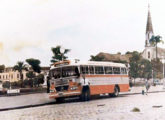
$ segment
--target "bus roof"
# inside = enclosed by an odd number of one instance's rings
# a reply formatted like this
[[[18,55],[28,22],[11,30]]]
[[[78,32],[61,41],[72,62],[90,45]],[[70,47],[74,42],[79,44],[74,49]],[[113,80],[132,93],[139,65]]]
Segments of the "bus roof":
[[[96,61],[85,61],[87,62],[77,61],[76,60],[74,61],[67,60],[63,61],[54,63],[51,67],[51,69],[62,67],[67,66],[73,66],[88,65],[101,66],[105,66],[120,67],[126,67],[125,64],[119,63],[110,62]]]

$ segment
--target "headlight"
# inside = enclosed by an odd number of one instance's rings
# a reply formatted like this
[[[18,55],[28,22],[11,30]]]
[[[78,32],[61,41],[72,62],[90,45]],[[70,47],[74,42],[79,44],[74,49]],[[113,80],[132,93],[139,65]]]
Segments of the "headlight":
[[[76,86],[74,86],[69,89],[73,90],[77,90],[79,88]]]

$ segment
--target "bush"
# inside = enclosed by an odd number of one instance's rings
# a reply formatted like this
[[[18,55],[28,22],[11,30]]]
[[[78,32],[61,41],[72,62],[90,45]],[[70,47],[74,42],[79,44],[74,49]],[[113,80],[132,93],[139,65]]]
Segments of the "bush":
[[[2,84],[3,88],[10,88],[10,83],[11,82],[7,81]]]

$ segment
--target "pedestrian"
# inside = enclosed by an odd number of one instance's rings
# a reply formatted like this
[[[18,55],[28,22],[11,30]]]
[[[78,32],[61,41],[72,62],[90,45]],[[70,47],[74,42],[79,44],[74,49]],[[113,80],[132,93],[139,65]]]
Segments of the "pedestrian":
[[[142,87],[142,95],[144,95],[145,91],[144,93],[145,89],[144,84]]]
[[[147,79],[145,83],[146,91],[146,96],[150,87],[149,81]]]

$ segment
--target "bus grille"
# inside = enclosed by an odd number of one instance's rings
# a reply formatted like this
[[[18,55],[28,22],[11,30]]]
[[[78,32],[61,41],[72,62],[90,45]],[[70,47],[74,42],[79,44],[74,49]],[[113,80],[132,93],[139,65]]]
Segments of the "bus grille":
[[[62,91],[67,91],[69,86],[58,86],[57,88],[56,86],[56,91],[59,91],[57,92]]]
[[[68,85],[68,83],[69,85],[68,80],[64,79],[59,79],[55,81],[55,85],[58,86]]]

